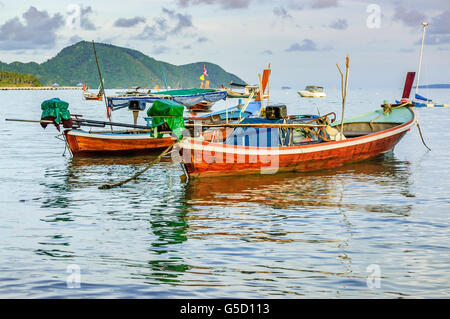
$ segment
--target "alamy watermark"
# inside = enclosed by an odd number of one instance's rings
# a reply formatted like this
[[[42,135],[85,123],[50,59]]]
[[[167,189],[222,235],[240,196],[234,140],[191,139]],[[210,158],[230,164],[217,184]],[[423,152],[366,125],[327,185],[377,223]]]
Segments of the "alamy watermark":
[[[369,6],[368,4],[366,11],[369,15],[366,20],[366,24],[367,28],[372,29],[381,27],[381,7],[377,4],[370,4]]]
[[[370,289],[380,288],[381,286],[381,269],[379,265],[375,264],[371,264],[366,268],[366,272],[371,274],[367,277],[366,284],[367,282],[367,287]]]
[[[79,265],[75,264],[72,264],[67,266],[66,272],[70,274],[69,275],[66,279],[66,284],[67,288],[80,288],[81,284],[81,269]]]

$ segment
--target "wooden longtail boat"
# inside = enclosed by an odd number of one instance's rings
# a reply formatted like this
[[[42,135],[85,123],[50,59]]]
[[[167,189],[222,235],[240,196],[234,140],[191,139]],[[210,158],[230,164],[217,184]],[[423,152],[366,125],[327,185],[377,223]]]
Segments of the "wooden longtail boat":
[[[170,136],[161,138],[155,138],[150,136],[150,130],[147,132],[141,130],[135,131],[102,132],[92,132],[81,130],[66,130],[64,133],[68,146],[74,156],[85,156],[130,154],[155,153],[159,152],[168,147],[176,141],[176,138]]]
[[[84,91],[83,94],[83,96],[85,100],[89,100],[102,101],[103,99],[103,93],[102,91],[98,91],[100,92],[96,94],[90,92]]]
[[[345,139],[337,140],[332,140],[332,136],[325,132],[324,126],[318,125],[303,129],[301,124],[294,128],[295,124],[278,124],[256,123],[243,127],[237,127],[222,143],[212,142],[206,142],[197,138],[186,138],[181,141],[180,146],[183,162],[190,177],[230,175],[255,173],[268,174],[285,171],[310,171],[335,168],[348,163],[370,159],[386,153],[392,149],[415,123],[415,115],[411,108],[400,105],[367,113],[344,121],[343,128]],[[335,128],[340,128],[340,123],[336,122],[329,126],[325,130],[338,132]],[[307,139],[308,135],[313,138]]]

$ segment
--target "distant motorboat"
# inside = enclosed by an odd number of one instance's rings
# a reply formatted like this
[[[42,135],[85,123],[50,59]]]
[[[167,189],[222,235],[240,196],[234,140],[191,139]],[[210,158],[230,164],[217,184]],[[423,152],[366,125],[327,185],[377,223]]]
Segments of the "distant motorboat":
[[[326,97],[326,95],[324,91],[324,88],[320,86],[316,86],[308,85],[305,89],[297,92],[301,97],[318,98]]]

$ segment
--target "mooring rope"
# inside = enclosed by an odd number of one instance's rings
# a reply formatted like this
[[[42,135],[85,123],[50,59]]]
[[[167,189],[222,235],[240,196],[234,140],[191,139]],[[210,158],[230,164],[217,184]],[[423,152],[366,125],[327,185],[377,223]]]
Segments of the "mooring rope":
[[[113,184],[105,184],[101,186],[97,187],[100,189],[110,189],[116,187],[121,186],[135,179],[141,175],[149,169],[155,164],[159,162],[162,158],[164,156],[171,151],[171,149],[175,146],[177,142],[175,142],[172,144],[167,148],[154,160],[141,171],[137,173],[133,176],[127,179],[117,183]]]
[[[430,151],[432,150],[426,145],[426,144],[423,137],[420,126],[418,121],[416,121],[416,124],[418,128],[419,132],[422,142],[426,148]]]

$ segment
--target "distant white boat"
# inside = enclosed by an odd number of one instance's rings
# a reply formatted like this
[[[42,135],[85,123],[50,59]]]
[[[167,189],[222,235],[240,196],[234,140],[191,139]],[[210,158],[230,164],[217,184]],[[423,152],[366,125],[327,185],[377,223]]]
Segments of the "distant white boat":
[[[324,88],[320,86],[315,86],[307,85],[305,89],[297,92],[301,97],[305,97],[316,98],[326,97],[326,95],[324,91]]]

